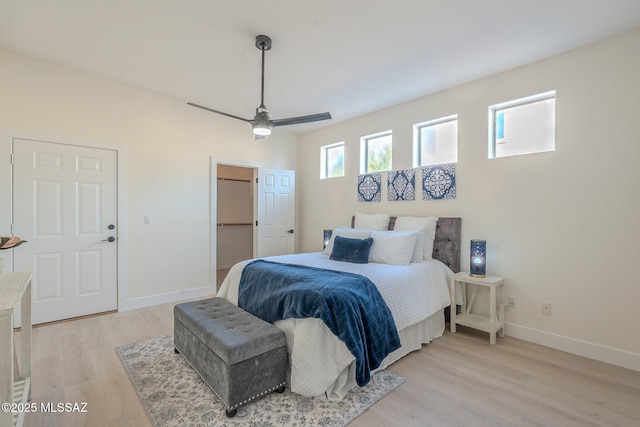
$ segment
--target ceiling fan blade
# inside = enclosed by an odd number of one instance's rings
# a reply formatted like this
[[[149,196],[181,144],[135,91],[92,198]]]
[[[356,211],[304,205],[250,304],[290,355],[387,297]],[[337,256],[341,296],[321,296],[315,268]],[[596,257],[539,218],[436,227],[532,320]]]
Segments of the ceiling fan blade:
[[[253,120],[244,118],[213,109],[203,106],[189,102],[187,104],[191,106],[195,107],[212,112],[219,114],[236,119],[251,123],[253,122]]]
[[[303,116],[272,120],[271,122],[275,128],[275,126],[282,126],[300,124],[313,122],[331,119],[332,117],[329,112],[324,112],[326,113],[321,113]]]

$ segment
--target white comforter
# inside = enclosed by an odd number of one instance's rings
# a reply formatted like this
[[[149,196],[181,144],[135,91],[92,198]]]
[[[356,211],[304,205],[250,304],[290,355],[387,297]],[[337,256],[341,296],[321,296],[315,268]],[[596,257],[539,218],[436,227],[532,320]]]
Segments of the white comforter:
[[[450,295],[448,287],[448,280],[451,270],[441,262],[433,260],[401,266],[374,263],[356,264],[330,260],[327,255],[320,253],[306,253],[265,258],[270,261],[303,265],[355,273],[367,277],[376,285],[392,313],[398,331],[424,320],[450,304]],[[318,319],[288,319],[274,323],[285,332],[291,364],[291,387],[292,391],[307,397],[322,395],[333,398],[341,398],[355,384],[353,366],[354,358],[343,343]],[[238,290],[241,273],[248,260],[234,265],[223,282],[217,295],[237,304],[238,300]]]

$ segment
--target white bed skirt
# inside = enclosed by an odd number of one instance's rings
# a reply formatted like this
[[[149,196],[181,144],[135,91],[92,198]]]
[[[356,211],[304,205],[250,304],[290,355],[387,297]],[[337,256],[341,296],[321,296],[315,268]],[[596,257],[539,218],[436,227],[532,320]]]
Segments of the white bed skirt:
[[[443,310],[440,310],[425,320],[399,331],[401,347],[387,356],[376,370],[384,369],[409,353],[421,349],[423,344],[430,342],[434,339],[442,336],[444,332],[445,322]],[[314,397],[324,397],[330,399],[342,399],[348,391],[357,386],[355,379],[355,360],[341,341],[334,337],[341,349],[326,349],[339,359],[346,356],[352,361],[342,365],[347,367],[340,372],[333,373],[325,372],[327,380],[333,377],[335,381],[327,383],[324,393]],[[307,384],[296,383],[295,378],[291,385],[293,391],[311,398],[309,391],[305,388]],[[286,325],[279,324],[286,321],[280,321],[275,324],[285,331],[289,345],[291,332]],[[328,334],[332,334],[320,320],[317,327],[326,329]],[[309,368],[311,370],[317,369],[317,365]],[[303,319],[308,323],[309,319]]]
[[[394,362],[398,360],[402,357],[413,351],[421,349],[422,344],[431,342],[433,339],[443,336],[445,325],[444,310],[442,310],[423,321],[399,331],[399,335],[401,340],[401,348],[393,352],[382,361],[378,370],[384,369]]]

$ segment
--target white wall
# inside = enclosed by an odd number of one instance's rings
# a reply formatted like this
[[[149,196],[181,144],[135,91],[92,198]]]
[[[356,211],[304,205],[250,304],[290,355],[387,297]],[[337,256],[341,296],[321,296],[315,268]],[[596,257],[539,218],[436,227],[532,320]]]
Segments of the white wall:
[[[131,306],[153,302],[156,295],[181,293],[186,290],[216,285],[210,277],[211,244],[210,235],[216,231],[210,225],[211,159],[227,163],[290,169],[297,169],[297,136],[277,129],[269,139],[255,142],[247,124],[186,106],[187,100],[173,99],[56,65],[0,50],[0,129],[101,144],[116,144],[126,148],[126,189],[127,238],[126,257],[126,300],[144,299]],[[2,160],[0,167],[0,233],[7,233],[10,222],[10,170],[8,161]],[[0,143],[0,159],[8,159],[9,142],[3,139]],[[151,225],[143,225],[143,214],[151,214]]]
[[[301,251],[322,250],[322,229],[348,224],[355,211],[418,215],[462,216],[463,268],[468,269],[469,242],[473,237],[488,240],[488,274],[505,276],[506,294],[516,296],[517,307],[509,311],[507,333],[546,343],[568,350],[640,369],[640,341],[637,329],[640,324],[640,281],[634,271],[640,239],[640,202],[638,186],[640,179],[640,127],[638,123],[640,92],[640,30],[610,40],[473,82],[303,135],[299,147],[299,170]],[[393,128],[394,136],[393,169],[412,168],[412,124],[458,113],[459,139],[456,200],[422,201],[403,202],[384,201],[377,203],[358,203],[356,191],[360,137]],[[488,109],[490,105],[555,89],[557,93],[557,150],[553,152],[487,160]],[[320,146],[345,140],[345,178],[319,180]],[[553,316],[541,316],[541,302],[553,304]]]

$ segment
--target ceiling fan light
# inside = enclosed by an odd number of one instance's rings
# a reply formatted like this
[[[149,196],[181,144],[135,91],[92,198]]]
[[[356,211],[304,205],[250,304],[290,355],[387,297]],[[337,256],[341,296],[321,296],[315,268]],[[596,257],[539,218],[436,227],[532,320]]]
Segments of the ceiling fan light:
[[[271,132],[272,126],[268,124],[257,124],[253,125],[253,132],[255,135],[262,136],[267,136],[271,134]]]

